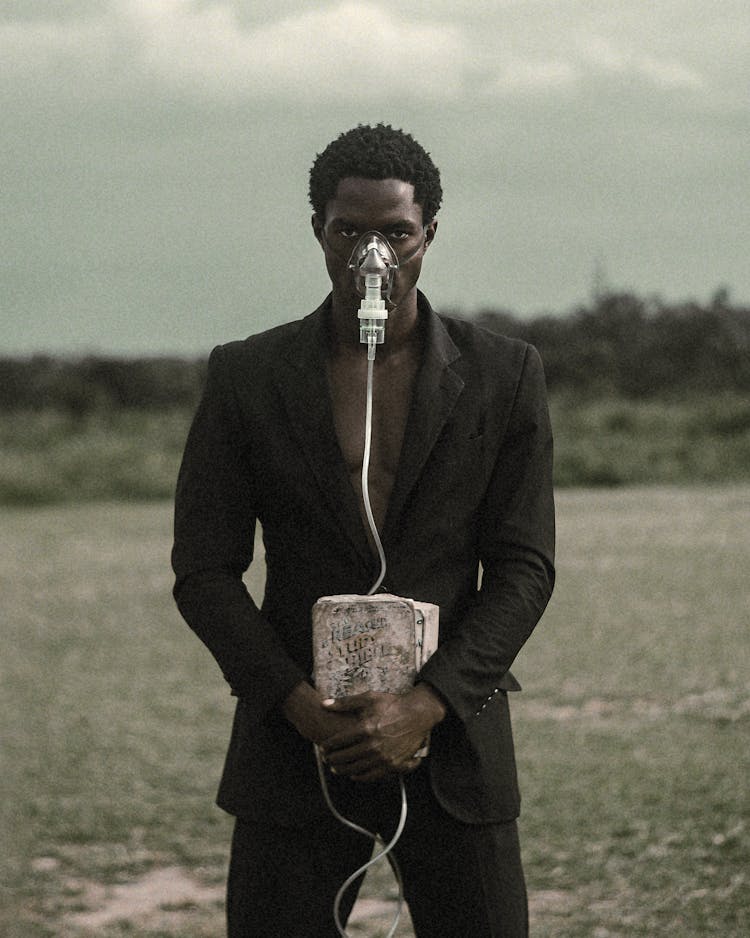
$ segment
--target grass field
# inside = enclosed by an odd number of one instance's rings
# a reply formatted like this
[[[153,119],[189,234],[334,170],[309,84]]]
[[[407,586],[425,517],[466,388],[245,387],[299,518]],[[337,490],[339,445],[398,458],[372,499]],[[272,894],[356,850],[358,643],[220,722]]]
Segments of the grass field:
[[[551,606],[514,668],[525,688],[513,699],[523,801],[522,832],[535,938],[746,937],[750,924],[750,485],[716,488],[570,489],[559,494],[559,581]],[[70,938],[74,936],[204,938],[222,934],[222,885],[230,823],[212,804],[233,704],[209,655],[181,622],[170,600],[170,506],[165,502],[3,508],[0,565],[3,603],[0,702],[3,893],[0,932],[8,938]],[[380,873],[370,882],[352,933],[373,938],[381,932],[391,880]]]

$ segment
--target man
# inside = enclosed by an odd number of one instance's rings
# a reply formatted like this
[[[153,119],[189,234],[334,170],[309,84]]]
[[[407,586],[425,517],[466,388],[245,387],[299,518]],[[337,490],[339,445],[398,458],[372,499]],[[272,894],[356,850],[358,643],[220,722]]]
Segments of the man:
[[[211,354],[206,389],[188,438],[177,489],[173,559],[176,601],[186,620],[212,652],[239,701],[217,803],[236,817],[228,887],[228,925],[231,938],[336,936],[332,908],[337,888],[371,854],[372,842],[338,823],[327,808],[316,773],[313,744],[320,746],[332,800],[342,814],[389,839],[399,818],[399,777],[406,784],[407,824],[395,848],[415,929],[419,938],[514,938],[527,934],[526,897],[515,821],[520,807],[506,692],[520,688],[508,669],[545,608],[553,586],[552,445],[541,364],[534,348],[437,315],[416,287],[424,257],[436,235],[441,192],[439,173],[424,149],[406,133],[380,125],[356,128],[335,139],[315,160],[309,180],[313,230],[324,254],[333,292],[312,315],[218,349]],[[370,500],[388,563],[383,590],[440,606],[440,644],[406,695],[374,693],[326,702],[311,684],[311,607],[321,595],[367,594],[377,575],[378,559],[364,513],[361,480],[368,352],[359,340],[357,287],[348,263],[354,245],[369,230],[386,237],[399,260],[390,295],[385,341],[375,357]],[[262,525],[268,568],[262,608],[257,609],[240,579],[252,559],[256,518]],[[341,907],[344,920],[356,898],[350,889]],[[429,733],[429,755],[417,755]]]

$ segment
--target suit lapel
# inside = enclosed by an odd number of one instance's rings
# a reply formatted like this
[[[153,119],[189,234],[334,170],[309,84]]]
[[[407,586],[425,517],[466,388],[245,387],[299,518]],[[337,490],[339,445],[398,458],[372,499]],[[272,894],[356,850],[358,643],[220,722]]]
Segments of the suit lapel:
[[[324,305],[301,322],[300,329],[285,358],[280,361],[276,381],[289,418],[289,424],[324,501],[354,549],[368,566],[372,566],[372,556],[361,520],[355,492],[350,482],[336,434],[327,378]]]
[[[417,376],[400,456],[398,469],[387,511],[383,534],[384,541],[395,534],[401,513],[446,422],[452,412],[464,386],[464,380],[450,365],[460,357],[460,353],[440,320],[420,294],[421,312],[426,322],[426,331],[423,361]]]

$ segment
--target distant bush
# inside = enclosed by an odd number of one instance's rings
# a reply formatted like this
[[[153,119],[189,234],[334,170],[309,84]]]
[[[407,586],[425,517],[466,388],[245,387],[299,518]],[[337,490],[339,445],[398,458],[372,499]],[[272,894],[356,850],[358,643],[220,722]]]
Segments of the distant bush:
[[[718,291],[707,307],[694,303],[667,305],[656,299],[645,301],[630,293],[603,294],[591,307],[580,307],[567,316],[543,316],[523,321],[507,311],[483,310],[473,320],[493,331],[522,338],[533,343],[541,353],[550,390],[573,392],[587,397],[608,394],[642,399],[656,396],[690,394],[697,392],[750,391],[750,309],[730,306],[726,291]]]
[[[538,348],[544,362],[549,390],[554,394],[562,392],[588,398],[605,395],[640,399],[701,393],[750,392],[750,309],[730,304],[726,291],[718,290],[710,303],[667,304],[653,298],[645,300],[631,293],[610,293],[565,315],[543,315],[525,320],[506,310],[485,309],[472,316],[458,309],[445,311],[472,320],[490,330],[530,341]],[[0,357],[0,411],[56,409],[77,418],[113,410],[195,408],[205,379],[206,360],[163,356],[136,359],[92,356],[74,359],[38,355],[26,359]]]
[[[113,410],[169,409],[196,406],[205,377],[206,365],[205,359],[184,359],[177,357],[157,357],[138,359],[91,356],[79,360],[38,355],[27,359],[0,358],[0,409],[40,411],[52,408],[77,417]]]
[[[669,305],[626,293],[602,295],[592,304],[562,316],[545,315],[526,321],[505,310],[484,310],[471,318],[488,329],[531,341],[539,350],[545,363],[555,436],[555,479],[559,486],[742,481],[750,479],[750,309],[730,305],[726,293],[719,290],[710,303]],[[170,498],[189,422],[201,394],[206,372],[206,359],[96,357],[74,359],[38,356],[0,360],[0,504],[35,504],[68,500]]]

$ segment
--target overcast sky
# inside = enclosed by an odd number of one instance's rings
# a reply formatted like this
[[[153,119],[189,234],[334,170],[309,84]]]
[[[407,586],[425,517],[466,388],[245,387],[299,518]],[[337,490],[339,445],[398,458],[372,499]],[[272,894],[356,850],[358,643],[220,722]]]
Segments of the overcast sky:
[[[338,133],[361,122],[385,121],[414,133],[441,169],[445,194],[438,236],[425,264],[422,285],[437,308],[508,308],[524,315],[566,311],[591,295],[596,273],[612,288],[705,301],[722,285],[736,301],[750,302],[750,4],[745,0],[558,0],[323,2],[217,0],[0,0],[0,321],[0,352],[206,353],[214,345],[308,313],[328,292],[322,257],[310,230],[306,179],[313,157]]]

